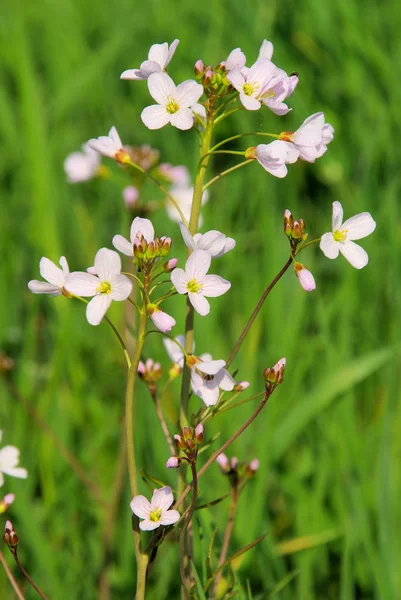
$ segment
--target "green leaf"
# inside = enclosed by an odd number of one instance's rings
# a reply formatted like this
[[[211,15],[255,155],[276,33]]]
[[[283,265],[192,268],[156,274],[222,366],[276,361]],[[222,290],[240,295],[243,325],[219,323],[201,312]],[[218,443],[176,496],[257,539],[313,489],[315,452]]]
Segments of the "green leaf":
[[[195,581],[196,588],[199,595],[199,600],[207,600],[200,578],[193,561],[191,561],[192,568]]]

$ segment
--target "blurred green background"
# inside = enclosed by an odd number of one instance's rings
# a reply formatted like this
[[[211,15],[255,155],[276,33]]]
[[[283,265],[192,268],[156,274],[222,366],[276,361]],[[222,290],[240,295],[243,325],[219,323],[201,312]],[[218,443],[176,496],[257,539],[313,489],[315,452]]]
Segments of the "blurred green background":
[[[237,113],[219,130],[217,140],[241,132],[295,130],[309,114],[322,110],[337,133],[325,156],[312,165],[298,162],[284,180],[275,180],[255,163],[212,186],[203,229],[216,228],[237,239],[237,249],[216,263],[216,270],[233,283],[229,296],[213,299],[210,316],[197,319],[196,352],[212,351],[215,358],[227,357],[260,293],[285,262],[289,251],[281,224],[285,207],[304,219],[313,238],[331,229],[331,202],[341,200],[347,217],[369,210],[377,222],[376,232],[361,243],[371,255],[369,265],[359,273],[342,258],[331,262],[313,247],[301,256],[317,280],[317,291],[307,295],[290,271],[273,292],[235,362],[240,378],[252,381],[251,394],[263,389],[262,370],[282,356],[288,357],[285,381],[253,426],[229,450],[242,460],[260,458],[260,470],[241,497],[230,554],[268,530],[268,537],[234,566],[241,585],[237,598],[396,600],[401,594],[401,468],[401,409],[399,399],[400,347],[400,158],[400,7],[396,1],[353,0],[282,2],[271,0],[205,2],[56,1],[7,0],[0,9],[0,93],[1,257],[2,307],[0,321],[0,349],[15,361],[14,370],[1,380],[0,426],[4,442],[21,448],[21,464],[30,470],[27,482],[8,478],[1,492],[15,491],[17,499],[9,514],[20,537],[20,559],[50,599],[132,598],[135,578],[127,477],[118,460],[125,380],[125,363],[106,323],[95,329],[86,322],[80,303],[30,295],[26,282],[37,277],[40,256],[56,261],[64,254],[75,271],[91,265],[97,248],[110,245],[115,232],[127,235],[130,218],[125,211],[119,184],[98,180],[73,186],[66,182],[63,159],[89,138],[104,135],[115,124],[125,144],[148,143],[161,150],[161,160],[194,168],[198,150],[195,132],[182,133],[170,127],[152,133],[141,124],[140,111],[151,102],[144,82],[119,81],[119,73],[144,61],[151,43],[181,39],[169,71],[176,82],[193,77],[193,64],[198,58],[215,65],[239,45],[252,63],[264,38],[274,41],[274,62],[288,72],[297,71],[301,80],[289,103],[294,110],[282,119],[265,110],[252,114]],[[168,451],[145,386],[140,383],[136,444],[139,464],[149,473],[175,487],[175,473],[164,469]],[[171,537],[161,549],[149,581],[149,599],[179,598],[177,542]],[[218,526],[218,548],[229,508],[227,500],[202,515],[196,530],[197,568],[202,578],[201,549]],[[223,441],[251,414],[253,403],[217,418],[206,434],[220,431]],[[228,492],[228,483],[215,465],[201,483],[202,502]],[[178,230],[161,207],[152,218],[158,234],[174,237],[174,255],[185,258]],[[178,416],[178,382],[163,401],[172,427]],[[159,336],[150,336],[145,355],[167,362]],[[169,303],[180,333],[184,300]],[[11,587],[0,570],[0,598],[14,598]],[[122,483],[123,489],[114,514],[105,508]],[[234,163],[226,156],[211,165],[214,174]],[[95,497],[81,480],[86,477],[95,482],[102,500]],[[121,306],[113,307],[109,316],[122,325]],[[71,459],[81,462],[81,479],[70,465]],[[103,160],[120,178],[118,165]],[[248,139],[238,149],[257,142],[260,138]],[[26,589],[26,599],[37,597],[32,589]],[[147,186],[153,200],[162,198]],[[60,443],[74,455],[67,457]]]

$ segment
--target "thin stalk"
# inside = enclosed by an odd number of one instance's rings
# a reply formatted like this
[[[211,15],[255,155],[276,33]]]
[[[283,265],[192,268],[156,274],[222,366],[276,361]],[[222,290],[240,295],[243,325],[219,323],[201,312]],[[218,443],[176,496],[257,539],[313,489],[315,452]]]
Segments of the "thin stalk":
[[[238,484],[235,484],[233,488],[232,487],[231,501],[228,520],[224,535],[222,547],[218,563],[217,571],[224,564],[226,560],[230,542],[232,533],[235,516],[238,504],[239,496],[239,489]],[[213,587],[213,591],[211,596],[212,600],[214,597],[215,599],[217,587],[222,575],[222,569],[217,575]]]
[[[242,138],[243,137],[249,136],[251,135],[272,137],[277,139],[279,136],[275,134],[260,132],[248,132],[246,133],[238,134],[234,136],[232,136],[220,142],[211,148],[210,151],[213,152],[220,147],[231,141]]]
[[[151,396],[155,406],[156,412],[158,417],[164,434],[169,448],[170,453],[172,456],[176,454],[176,450],[174,446],[170,432],[168,426],[164,417],[160,402],[160,396],[158,395],[156,390],[149,389]]]
[[[0,561],[2,564],[6,574],[18,598],[18,600],[25,600],[24,596],[15,579],[11,571],[8,566],[4,556],[2,552],[0,550]]]
[[[226,113],[224,113],[217,118],[215,122],[216,124],[216,125],[220,123],[225,119],[235,113],[241,110],[244,110],[243,106],[239,106],[231,110]]]
[[[222,172],[218,175],[213,178],[203,187],[203,191],[204,191],[224,176],[225,176],[246,165],[252,162],[254,162],[254,159],[248,159]],[[242,155],[244,154],[242,153],[238,153]]]
[[[192,462],[190,463],[192,475],[192,499],[191,506],[189,507],[187,515],[182,527],[180,534],[179,542],[181,553],[186,555],[189,563],[191,559],[189,549],[186,545],[186,537],[187,530],[190,525],[192,517],[196,507],[198,492],[198,480],[196,468],[196,464]],[[182,561],[180,561],[180,570],[182,587],[185,600],[189,599],[189,590],[190,584],[189,579],[185,571],[184,565]]]
[[[200,470],[198,471],[197,475],[198,481],[210,467],[219,455],[225,451],[249,426],[257,417],[267,402],[272,392],[266,390],[263,400],[254,412],[242,426],[216,451],[212,454]],[[192,488],[192,482],[186,486],[186,487],[180,495],[173,508],[177,509],[183,502]]]
[[[14,548],[11,552],[20,570],[25,577],[38,594],[43,600],[48,600],[48,599],[42,591],[35,583],[23,566],[19,560],[16,548]]]
[[[308,242],[299,247],[296,252],[295,255],[296,256],[303,250],[307,247],[313,244],[318,243],[321,241],[321,238],[316,238],[312,240],[311,240]]]
[[[276,284],[281,278],[290,266],[293,261],[293,256],[291,255],[288,260],[278,274],[274,278],[267,287],[263,293],[245,326],[228,359],[226,365],[226,369],[230,366],[244,340],[248,332],[256,318],[266,299],[269,294]]]

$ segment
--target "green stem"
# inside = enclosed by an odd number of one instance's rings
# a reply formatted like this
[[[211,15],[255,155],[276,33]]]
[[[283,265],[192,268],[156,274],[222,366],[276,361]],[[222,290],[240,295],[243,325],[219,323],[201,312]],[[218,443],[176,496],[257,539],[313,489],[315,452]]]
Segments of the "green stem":
[[[149,562],[149,554],[141,554],[137,561],[137,583],[135,600],[145,600],[146,581],[148,564]]]
[[[226,560],[230,542],[231,538],[234,521],[239,498],[239,487],[237,482],[232,489],[232,495],[228,521],[227,524],[224,535],[223,543],[218,563],[217,569],[223,566]],[[214,582],[212,594],[211,598],[215,598],[218,585],[222,575],[222,569],[217,575]]]
[[[213,184],[221,178],[226,175],[252,162],[254,162],[254,159],[248,159],[222,172],[218,175],[213,178],[203,187],[203,191],[204,191]],[[243,155],[243,152],[239,154]]]
[[[211,152],[213,152],[220,147],[230,142],[240,138],[252,135],[274,137],[272,138],[278,139],[279,137],[278,135],[269,133],[259,132],[249,132],[245,133],[239,134],[232,136],[220,142],[211,148],[210,149]]]
[[[318,243],[321,241],[321,238],[316,238],[304,244],[296,250],[295,256],[296,256],[303,250],[307,247],[313,244]]]

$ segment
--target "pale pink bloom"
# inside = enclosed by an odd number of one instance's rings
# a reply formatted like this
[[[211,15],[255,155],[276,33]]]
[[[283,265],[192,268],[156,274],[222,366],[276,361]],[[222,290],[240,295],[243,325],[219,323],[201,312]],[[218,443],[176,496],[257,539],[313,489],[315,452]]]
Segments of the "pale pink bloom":
[[[178,259],[176,258],[171,258],[173,259],[169,259],[166,263],[164,263],[162,267],[163,271],[164,272],[168,273],[172,271],[176,267],[178,263]]]
[[[303,289],[306,291],[313,291],[316,287],[315,279],[310,271],[302,264],[298,262],[295,262],[294,265],[295,272]]]
[[[134,497],[130,504],[131,509],[135,515],[142,519],[139,525],[140,529],[146,531],[154,530],[162,525],[167,526],[172,525],[178,521],[180,517],[180,513],[176,510],[168,510],[174,500],[171,488],[167,486],[154,490],[152,498],[150,503],[143,495],[138,495]]]
[[[228,457],[223,453],[221,453],[218,457],[217,455],[216,461],[223,470],[224,471],[229,470],[230,465]]]
[[[263,93],[261,98],[264,105],[266,106],[276,114],[282,116],[286,114],[291,110],[283,101],[292,94],[296,87],[299,80],[297,75],[288,76],[285,71],[278,69],[275,76]]]
[[[203,234],[198,233],[193,236],[190,233],[187,227],[180,221],[179,225],[183,239],[186,245],[190,250],[194,251],[198,249],[208,251],[212,258],[217,258],[222,256],[234,248],[236,243],[234,239],[227,237],[222,233],[216,230],[211,230]]]
[[[160,44],[155,44],[151,46],[148,55],[148,59],[142,63],[139,69],[130,69],[123,72],[120,77],[121,79],[134,80],[146,80],[153,73],[164,71],[167,67],[172,58],[179,43],[179,39],[175,39],[169,47],[167,42]]]
[[[203,93],[203,86],[192,80],[185,81],[176,87],[172,79],[165,73],[154,73],[149,76],[148,83],[149,92],[153,98],[158,104],[147,107],[142,111],[141,118],[144,124],[150,129],[158,129],[169,123],[182,130],[190,129],[193,125],[194,120],[193,118],[192,107],[196,104]]]
[[[20,452],[15,446],[7,445],[0,449],[0,488],[4,483],[4,474],[14,477],[24,479],[28,477],[28,472],[26,468],[18,467]],[[2,438],[2,432],[0,429],[0,442]]]
[[[175,340],[180,344],[178,345],[172,340],[167,338],[163,338],[163,343],[167,353],[169,357],[172,362],[177,364],[182,369],[184,365],[184,354],[180,347],[184,347],[185,343],[185,339],[184,335],[175,336]]]
[[[235,391],[238,392],[244,391],[245,389],[249,388],[250,384],[250,382],[246,381],[242,381],[235,384]]]
[[[64,162],[64,169],[67,175],[68,182],[73,183],[83,182],[91,179],[96,175],[100,162],[100,154],[94,150],[86,143],[82,147],[82,152],[73,152],[67,156]]]
[[[258,459],[253,459],[250,464],[249,467],[251,471],[256,472],[259,468],[260,464]]]
[[[259,58],[266,58],[269,60],[271,60],[273,53],[274,48],[272,42],[269,41],[265,39],[262,43],[259,53]]]
[[[87,306],[86,315],[88,322],[92,325],[97,325],[100,323],[111,304],[112,300],[119,301],[126,300],[132,291],[132,283],[125,275],[121,274],[121,260],[119,255],[115,251],[103,248],[96,253],[94,264],[96,275],[93,275],[86,272],[74,272],[69,274],[66,280],[65,285],[67,291],[74,295],[84,297],[93,297]]]
[[[191,383],[193,392],[202,399],[207,406],[215,405],[219,399],[220,390],[229,391],[233,390],[235,384],[234,380],[227,370],[224,368],[226,364],[224,360],[210,360],[195,364],[191,371]]]
[[[298,130],[286,137],[287,141],[292,141],[299,150],[299,158],[305,161],[313,163],[318,158],[322,156],[327,151],[327,144],[331,142],[334,136],[334,130],[332,126],[325,122],[324,112],[320,112],[312,115],[305,120]]]
[[[186,167],[182,165],[174,166],[168,163],[163,163],[159,165],[158,169],[162,175],[163,175],[174,185],[178,187],[190,187],[190,175],[189,171]]]
[[[121,235],[115,235],[112,240],[113,246],[120,252],[128,256],[134,256],[134,248],[133,250],[134,243],[140,233],[148,243],[154,241],[154,228],[150,220],[139,217],[136,217],[131,224],[130,235],[130,241],[129,241]]]
[[[28,283],[28,287],[31,292],[37,294],[49,294],[52,296],[57,296],[62,294],[66,278],[70,272],[66,258],[62,256],[59,262],[62,268],[61,269],[46,257],[42,257],[39,264],[40,266],[40,275],[47,281],[32,280]]]
[[[263,168],[271,174],[279,178],[282,178],[286,176],[288,171],[286,165],[287,164],[291,164],[296,162],[299,156],[299,151],[294,145],[288,142],[279,140],[276,140],[268,144],[261,144],[256,147],[256,158]]]
[[[232,470],[236,470],[238,466],[239,462],[238,458],[234,456],[234,457],[231,458],[230,465]]]
[[[204,428],[202,423],[199,423],[196,427],[194,431],[194,436],[197,442],[200,443],[203,441],[204,432]]]
[[[181,186],[174,186],[170,189],[170,193],[178,205],[186,220],[189,222],[191,212],[194,188],[179,185]],[[167,214],[172,221],[179,222],[183,219],[173,203],[167,198],[166,205]],[[209,198],[209,192],[207,189],[203,194],[201,203],[202,205],[206,204]],[[203,220],[201,214],[199,221],[199,226],[201,226]]]
[[[227,71],[232,71],[230,70],[236,69],[240,71],[245,67],[246,61],[246,55],[242,52],[240,48],[235,48],[237,49],[232,50],[225,62],[225,67]]]
[[[352,241],[359,240],[371,234],[376,229],[376,223],[369,212],[364,212],[356,215],[343,223],[343,210],[340,202],[336,201],[333,203],[332,226],[332,232],[326,233],[322,236],[320,243],[320,247],[325,256],[331,259],[336,259],[340,251],[351,265],[358,269],[363,268],[368,262],[368,255],[364,249]]]
[[[93,138],[88,141],[87,145],[98,153],[111,158],[116,158],[116,155],[121,152],[125,153],[122,142],[117,131],[114,125],[110,130],[108,136],[101,136],[98,138]]]
[[[6,494],[2,500],[0,500],[0,514],[4,514],[13,503],[15,499],[15,495],[12,493],[8,493],[10,494]]]
[[[217,275],[207,275],[211,262],[211,257],[209,253],[203,250],[195,250],[187,260],[185,270],[177,267],[171,274],[171,281],[179,294],[187,294],[191,303],[197,312],[203,316],[209,313],[210,307],[206,297],[216,297],[221,295],[228,291],[231,286],[230,282]]]
[[[261,106],[261,101],[263,94],[269,87],[270,83],[276,75],[277,68],[270,60],[263,58],[259,58],[253,66],[249,69],[245,75],[237,68],[232,69],[227,75],[227,78],[235,89],[239,92],[240,100],[244,107],[248,110],[258,110]]]
[[[180,466],[180,462],[181,462],[180,458],[175,456],[173,456],[169,458],[166,464],[166,467],[169,468],[177,468]]]
[[[123,196],[124,202],[126,207],[130,209],[131,208],[135,205],[139,197],[139,189],[134,186],[126,186],[123,190]]]
[[[160,378],[162,374],[162,369],[160,363],[154,362],[152,358],[148,358],[145,363],[143,361],[139,361],[137,371],[140,376],[146,380],[150,380],[150,379],[154,380]]]
[[[156,304],[148,304],[147,307],[148,314],[154,324],[161,332],[165,333],[169,332],[176,323],[175,319],[166,313],[161,310]]]

